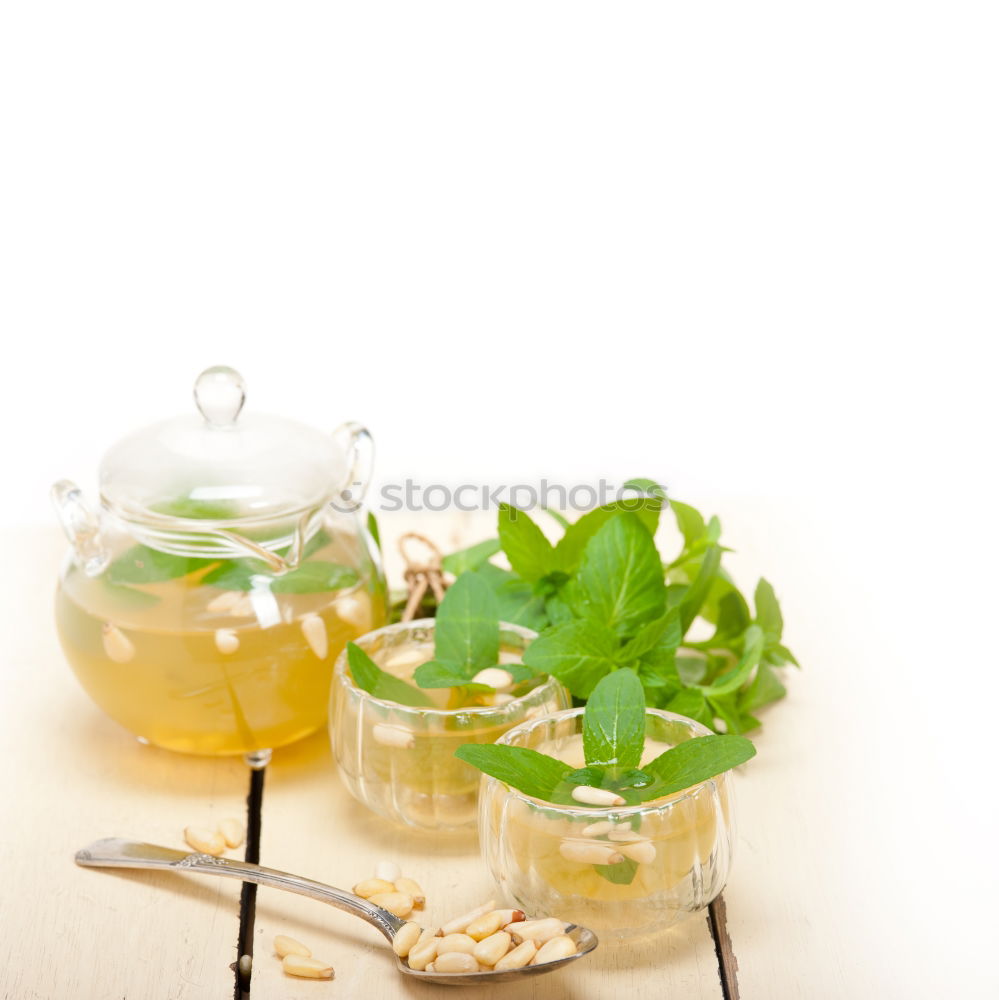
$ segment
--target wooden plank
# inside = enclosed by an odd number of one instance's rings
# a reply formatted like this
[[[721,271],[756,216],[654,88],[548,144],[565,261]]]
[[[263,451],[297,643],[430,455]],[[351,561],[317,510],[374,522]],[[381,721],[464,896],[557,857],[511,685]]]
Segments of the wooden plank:
[[[5,695],[0,701],[0,791],[6,819],[0,854],[5,886],[0,897],[0,995],[15,1000],[51,1000],[56,997],[194,1000],[232,996],[237,927],[239,883],[146,872],[104,872],[79,868],[73,862],[74,851],[96,838],[117,835],[182,847],[182,828],[188,824],[210,824],[229,815],[243,817],[248,771],[238,760],[191,758],[143,746],[99,711],[78,686],[57,645],[51,609],[58,562],[65,545],[57,531],[4,532],[0,539],[7,563],[18,571],[0,576],[0,603],[5,649]]]
[[[338,780],[326,736],[322,734],[277,753],[267,773],[262,829],[261,863],[347,888],[371,874],[379,860],[393,859],[428,892],[428,919],[441,921],[490,897],[494,885],[480,857],[475,837],[425,835],[386,823],[356,803]],[[271,947],[274,934],[287,933],[310,945],[315,955],[335,965],[337,994],[378,1000],[402,997],[481,998],[481,990],[432,987],[408,980],[394,969],[394,959],[380,935],[362,922],[317,903],[261,887],[257,902],[252,995],[297,1000],[317,996],[317,984],[285,977]],[[502,989],[509,999],[583,1000],[614,996],[722,1000],[715,948],[706,917],[697,916],[655,940],[627,946],[602,945],[595,954],[565,972]],[[489,512],[453,517],[407,515],[381,518],[390,582],[400,583],[401,565],[394,542],[402,529],[427,533],[446,552],[494,534],[495,515]]]

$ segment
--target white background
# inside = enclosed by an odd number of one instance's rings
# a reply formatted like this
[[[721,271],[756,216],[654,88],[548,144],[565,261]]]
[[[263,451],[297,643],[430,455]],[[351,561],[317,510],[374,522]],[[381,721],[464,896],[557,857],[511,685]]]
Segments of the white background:
[[[190,384],[204,366],[230,363],[247,377],[250,405],[330,428],[348,418],[367,422],[379,441],[379,481],[569,482],[654,476],[677,496],[721,514],[746,562],[745,584],[764,571],[784,598],[791,647],[818,650],[830,636],[852,657],[853,717],[829,719],[830,733],[862,741],[868,726],[889,730],[870,766],[897,779],[880,835],[909,851],[913,912],[924,886],[935,907],[917,918],[936,959],[968,969],[985,926],[947,921],[996,878],[979,853],[994,838],[995,620],[995,366],[999,151],[996,135],[996,13],[989,3],[375,3],[12,3],[0,9],[0,249],[5,523],[52,522],[47,485],[66,475],[91,488],[101,452],[126,429],[191,407]]]

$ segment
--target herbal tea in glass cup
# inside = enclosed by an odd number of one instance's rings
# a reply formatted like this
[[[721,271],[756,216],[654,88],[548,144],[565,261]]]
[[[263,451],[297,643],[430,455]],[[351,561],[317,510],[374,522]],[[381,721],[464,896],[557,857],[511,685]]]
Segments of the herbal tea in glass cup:
[[[562,709],[570,703],[568,692],[555,678],[534,675],[519,663],[522,652],[537,634],[518,625],[495,622],[497,650],[479,665],[476,675],[492,682],[491,669],[507,673],[499,688],[473,683],[419,689],[413,682],[420,668],[438,664],[442,645],[434,640],[449,601],[458,584],[449,592],[437,618],[390,625],[360,639],[341,654],[335,666],[330,719],[332,746],[345,784],[355,798],[377,814],[412,827],[438,831],[468,831],[475,826],[480,773],[454,756],[457,748],[466,743],[492,743],[520,721]],[[491,658],[492,667],[481,666]]]
[[[631,670],[621,670],[600,681],[585,709],[579,708],[524,722],[506,733],[495,747],[464,747],[458,753],[487,774],[480,798],[479,833],[484,858],[504,894],[526,912],[551,914],[598,930],[604,938],[628,938],[657,933],[701,910],[722,891],[730,869],[734,831],[731,768],[753,755],[752,743],[739,736],[715,736],[694,720],[645,706],[640,683]],[[631,724],[638,734],[624,754],[614,745]],[[634,683],[635,711],[622,713],[623,689]]]
[[[369,437],[359,425],[347,425],[338,438],[280,418],[250,415],[238,420],[244,396],[241,378],[230,369],[209,369],[197,381],[195,396],[201,415],[165,421],[124,439],[105,456],[100,471],[101,509],[95,515],[72,483],[57,482],[52,495],[72,546],[56,594],[56,621],[62,648],[83,686],[105,712],[145,742],[176,751],[214,755],[243,754],[256,766],[266,762],[271,750],[307,735],[324,725],[333,661],[345,643],[386,621],[386,592],[376,546],[341,494],[344,482],[359,485],[367,476]]]

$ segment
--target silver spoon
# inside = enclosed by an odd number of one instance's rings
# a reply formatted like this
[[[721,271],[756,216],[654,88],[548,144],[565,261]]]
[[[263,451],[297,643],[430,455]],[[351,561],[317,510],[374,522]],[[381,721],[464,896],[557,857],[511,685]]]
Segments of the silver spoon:
[[[356,895],[309,879],[248,863],[199,853],[187,853],[160,846],[107,837],[75,853],[75,860],[80,866],[166,870],[222,876],[286,890],[324,902],[360,918],[377,928],[390,942],[407,921]],[[596,935],[587,928],[570,924],[565,931],[577,944],[577,954],[559,960],[513,970],[470,973],[431,973],[414,970],[396,956],[399,970],[405,974],[424,981],[448,985],[487,985],[555,971],[591,952],[599,944]]]

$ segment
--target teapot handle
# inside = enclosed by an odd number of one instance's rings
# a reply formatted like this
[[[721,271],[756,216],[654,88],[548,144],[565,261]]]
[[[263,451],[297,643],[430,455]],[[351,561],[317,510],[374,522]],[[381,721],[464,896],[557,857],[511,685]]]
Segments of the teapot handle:
[[[51,487],[50,495],[65,533],[72,546],[76,561],[88,577],[96,577],[106,569],[110,560],[110,553],[104,544],[100,534],[100,521],[84,500],[82,492],[76,484],[68,480],[60,480]]]
[[[346,470],[343,482],[330,503],[335,510],[341,513],[354,513],[359,510],[370,483],[373,466],[374,448],[372,436],[365,426],[357,422],[346,422],[332,433],[343,449],[346,460]]]

